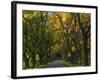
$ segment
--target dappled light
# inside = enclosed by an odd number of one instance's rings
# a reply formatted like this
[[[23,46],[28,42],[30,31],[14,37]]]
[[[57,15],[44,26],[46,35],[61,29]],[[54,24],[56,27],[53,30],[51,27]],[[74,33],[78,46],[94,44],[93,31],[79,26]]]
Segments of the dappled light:
[[[80,13],[62,12],[55,12],[39,11],[23,10],[23,31],[23,66],[22,64],[23,69],[43,68],[58,67],[69,67],[86,66],[90,66],[91,64],[91,51],[91,32],[90,34],[91,28],[91,14],[87,13]]]

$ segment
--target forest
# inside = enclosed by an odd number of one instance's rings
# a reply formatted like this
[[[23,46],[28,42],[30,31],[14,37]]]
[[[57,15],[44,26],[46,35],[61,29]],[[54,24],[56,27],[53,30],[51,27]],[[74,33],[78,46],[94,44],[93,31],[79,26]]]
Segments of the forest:
[[[23,10],[22,15],[23,33],[23,47],[22,52],[23,50],[22,57],[22,68],[25,69],[43,68],[60,67],[73,67],[86,66],[90,66],[91,64],[91,14],[89,13],[83,13],[63,12],[45,11],[24,10]]]

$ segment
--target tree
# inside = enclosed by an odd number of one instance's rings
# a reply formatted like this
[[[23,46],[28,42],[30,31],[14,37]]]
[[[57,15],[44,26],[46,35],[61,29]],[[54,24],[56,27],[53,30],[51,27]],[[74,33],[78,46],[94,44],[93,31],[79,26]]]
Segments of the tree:
[[[88,60],[89,62],[89,57],[90,43],[90,29],[91,31],[90,24],[90,14],[78,14],[77,12],[77,16],[79,24],[80,29],[82,33],[84,46],[84,55],[85,59],[84,60],[86,66],[90,65],[89,64]],[[89,44],[89,48],[88,46]],[[88,40],[89,40],[89,41],[88,42]]]
[[[75,47],[75,51],[74,51],[77,56],[77,59],[75,59],[77,63],[77,65],[83,65],[83,61],[84,61],[84,65],[86,65],[86,66],[90,64],[89,62],[90,54],[90,14],[86,13],[78,13],[60,12],[55,12],[39,11],[23,10],[23,66],[24,64],[23,68],[25,69],[32,68],[38,68],[44,65],[46,65],[50,62],[54,61],[57,57],[58,56],[66,63],[73,62],[72,55],[73,57],[73,53],[72,48]],[[73,63],[71,64],[74,65]]]

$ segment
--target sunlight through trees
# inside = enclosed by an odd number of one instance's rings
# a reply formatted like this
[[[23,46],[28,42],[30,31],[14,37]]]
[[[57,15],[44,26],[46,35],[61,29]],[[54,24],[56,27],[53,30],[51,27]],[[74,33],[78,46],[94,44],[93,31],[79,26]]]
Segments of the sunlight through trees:
[[[91,53],[90,55],[91,47],[91,32],[90,34],[91,28],[91,14],[87,13],[80,13],[62,12],[53,12],[39,11],[23,10],[23,14],[22,18],[23,24],[23,69],[39,68],[43,68],[44,67],[50,63],[58,59],[62,60],[65,65],[66,63],[66,67],[78,66],[87,66],[91,65],[91,57],[90,59]]]

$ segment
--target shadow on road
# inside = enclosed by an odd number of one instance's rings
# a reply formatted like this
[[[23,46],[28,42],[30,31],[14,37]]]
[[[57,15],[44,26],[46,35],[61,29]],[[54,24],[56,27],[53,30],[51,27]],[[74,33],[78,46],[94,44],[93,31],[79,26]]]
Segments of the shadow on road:
[[[56,60],[52,62],[45,66],[44,68],[48,68],[61,67],[65,67],[69,66],[65,64],[64,65],[63,60]]]

